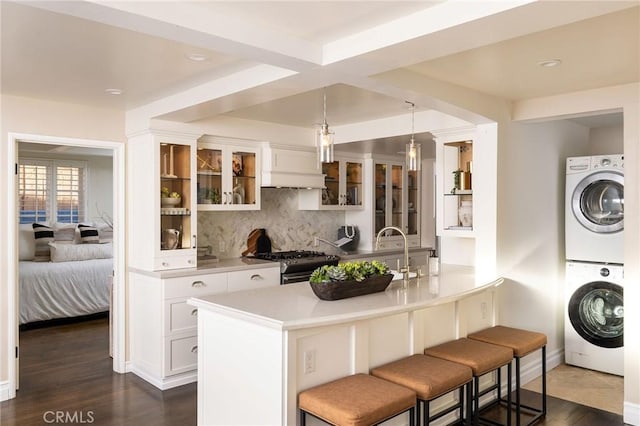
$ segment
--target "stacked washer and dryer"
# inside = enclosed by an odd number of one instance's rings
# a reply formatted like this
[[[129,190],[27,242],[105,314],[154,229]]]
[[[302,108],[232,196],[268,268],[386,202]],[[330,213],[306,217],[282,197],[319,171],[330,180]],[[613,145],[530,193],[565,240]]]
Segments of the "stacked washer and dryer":
[[[566,255],[565,298],[565,363],[618,375],[624,375],[623,335],[624,312],[623,301],[623,261],[624,201],[624,155],[601,155],[567,158],[566,173],[565,247]]]

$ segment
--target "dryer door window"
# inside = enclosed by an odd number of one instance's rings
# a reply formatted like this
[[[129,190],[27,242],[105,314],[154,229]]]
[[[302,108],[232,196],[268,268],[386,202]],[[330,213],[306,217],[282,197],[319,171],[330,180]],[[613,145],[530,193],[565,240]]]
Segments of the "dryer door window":
[[[609,348],[623,347],[623,326],[624,318],[623,295],[623,288],[616,284],[600,281],[585,284],[576,290],[571,297],[568,306],[568,313],[572,326],[579,335],[589,342],[600,347]]]
[[[593,173],[584,179],[576,186],[572,198],[572,205],[573,213],[578,221],[586,228],[597,233],[610,233],[622,231],[624,222],[624,188],[623,177],[620,173],[609,172]]]

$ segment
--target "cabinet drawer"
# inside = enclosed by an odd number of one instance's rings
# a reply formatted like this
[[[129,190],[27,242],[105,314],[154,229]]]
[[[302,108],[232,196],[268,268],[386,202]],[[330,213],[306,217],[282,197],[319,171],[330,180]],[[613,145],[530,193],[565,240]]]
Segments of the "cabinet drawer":
[[[197,343],[197,336],[186,336],[179,338],[169,338],[165,339],[165,375],[170,375],[177,374],[197,369],[197,352],[198,348]]]
[[[178,269],[189,268],[194,268],[197,264],[196,259],[196,255],[194,250],[188,250],[189,253],[181,256],[176,255],[156,258],[154,260],[154,270],[158,271]],[[172,252],[175,250],[171,250]]]
[[[164,280],[164,299],[182,297],[194,297],[227,292],[227,273],[215,274],[197,275],[186,277],[173,278]]]
[[[280,271],[278,266],[273,268],[265,268],[231,272],[228,273],[228,291],[230,292],[272,286],[276,286],[280,285]]]
[[[183,298],[171,299],[165,301],[165,311],[167,316],[165,320],[165,335],[172,333],[186,332],[190,331],[195,333],[197,326],[197,317],[198,309],[195,307],[187,304],[187,299]]]

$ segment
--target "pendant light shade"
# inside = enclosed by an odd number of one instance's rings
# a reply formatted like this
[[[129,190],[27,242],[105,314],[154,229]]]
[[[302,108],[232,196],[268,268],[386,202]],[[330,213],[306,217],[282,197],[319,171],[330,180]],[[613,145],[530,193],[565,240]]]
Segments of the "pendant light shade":
[[[406,145],[406,166],[409,171],[419,171],[421,167],[421,145],[415,143],[414,134],[414,122],[415,104],[408,101],[404,101],[411,105],[412,111],[412,131],[411,136],[410,143]]]
[[[316,137],[316,142],[319,162],[324,163],[330,163],[334,161],[334,157],[333,153],[334,149],[334,133],[330,131],[326,118],[326,91],[323,95],[323,122],[317,132]]]

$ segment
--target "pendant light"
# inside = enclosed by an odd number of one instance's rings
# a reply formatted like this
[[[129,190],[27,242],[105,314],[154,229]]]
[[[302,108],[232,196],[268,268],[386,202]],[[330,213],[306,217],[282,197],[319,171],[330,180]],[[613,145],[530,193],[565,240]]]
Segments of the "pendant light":
[[[320,128],[317,133],[317,141],[318,159],[320,163],[333,163],[334,133],[330,132],[326,118],[326,90],[323,94],[323,112],[324,118]]]
[[[406,100],[405,102],[411,105],[412,113],[412,131],[411,136],[410,143],[406,145],[406,166],[409,171],[419,171],[421,166],[421,145],[415,143],[414,134],[414,126],[415,104]]]

